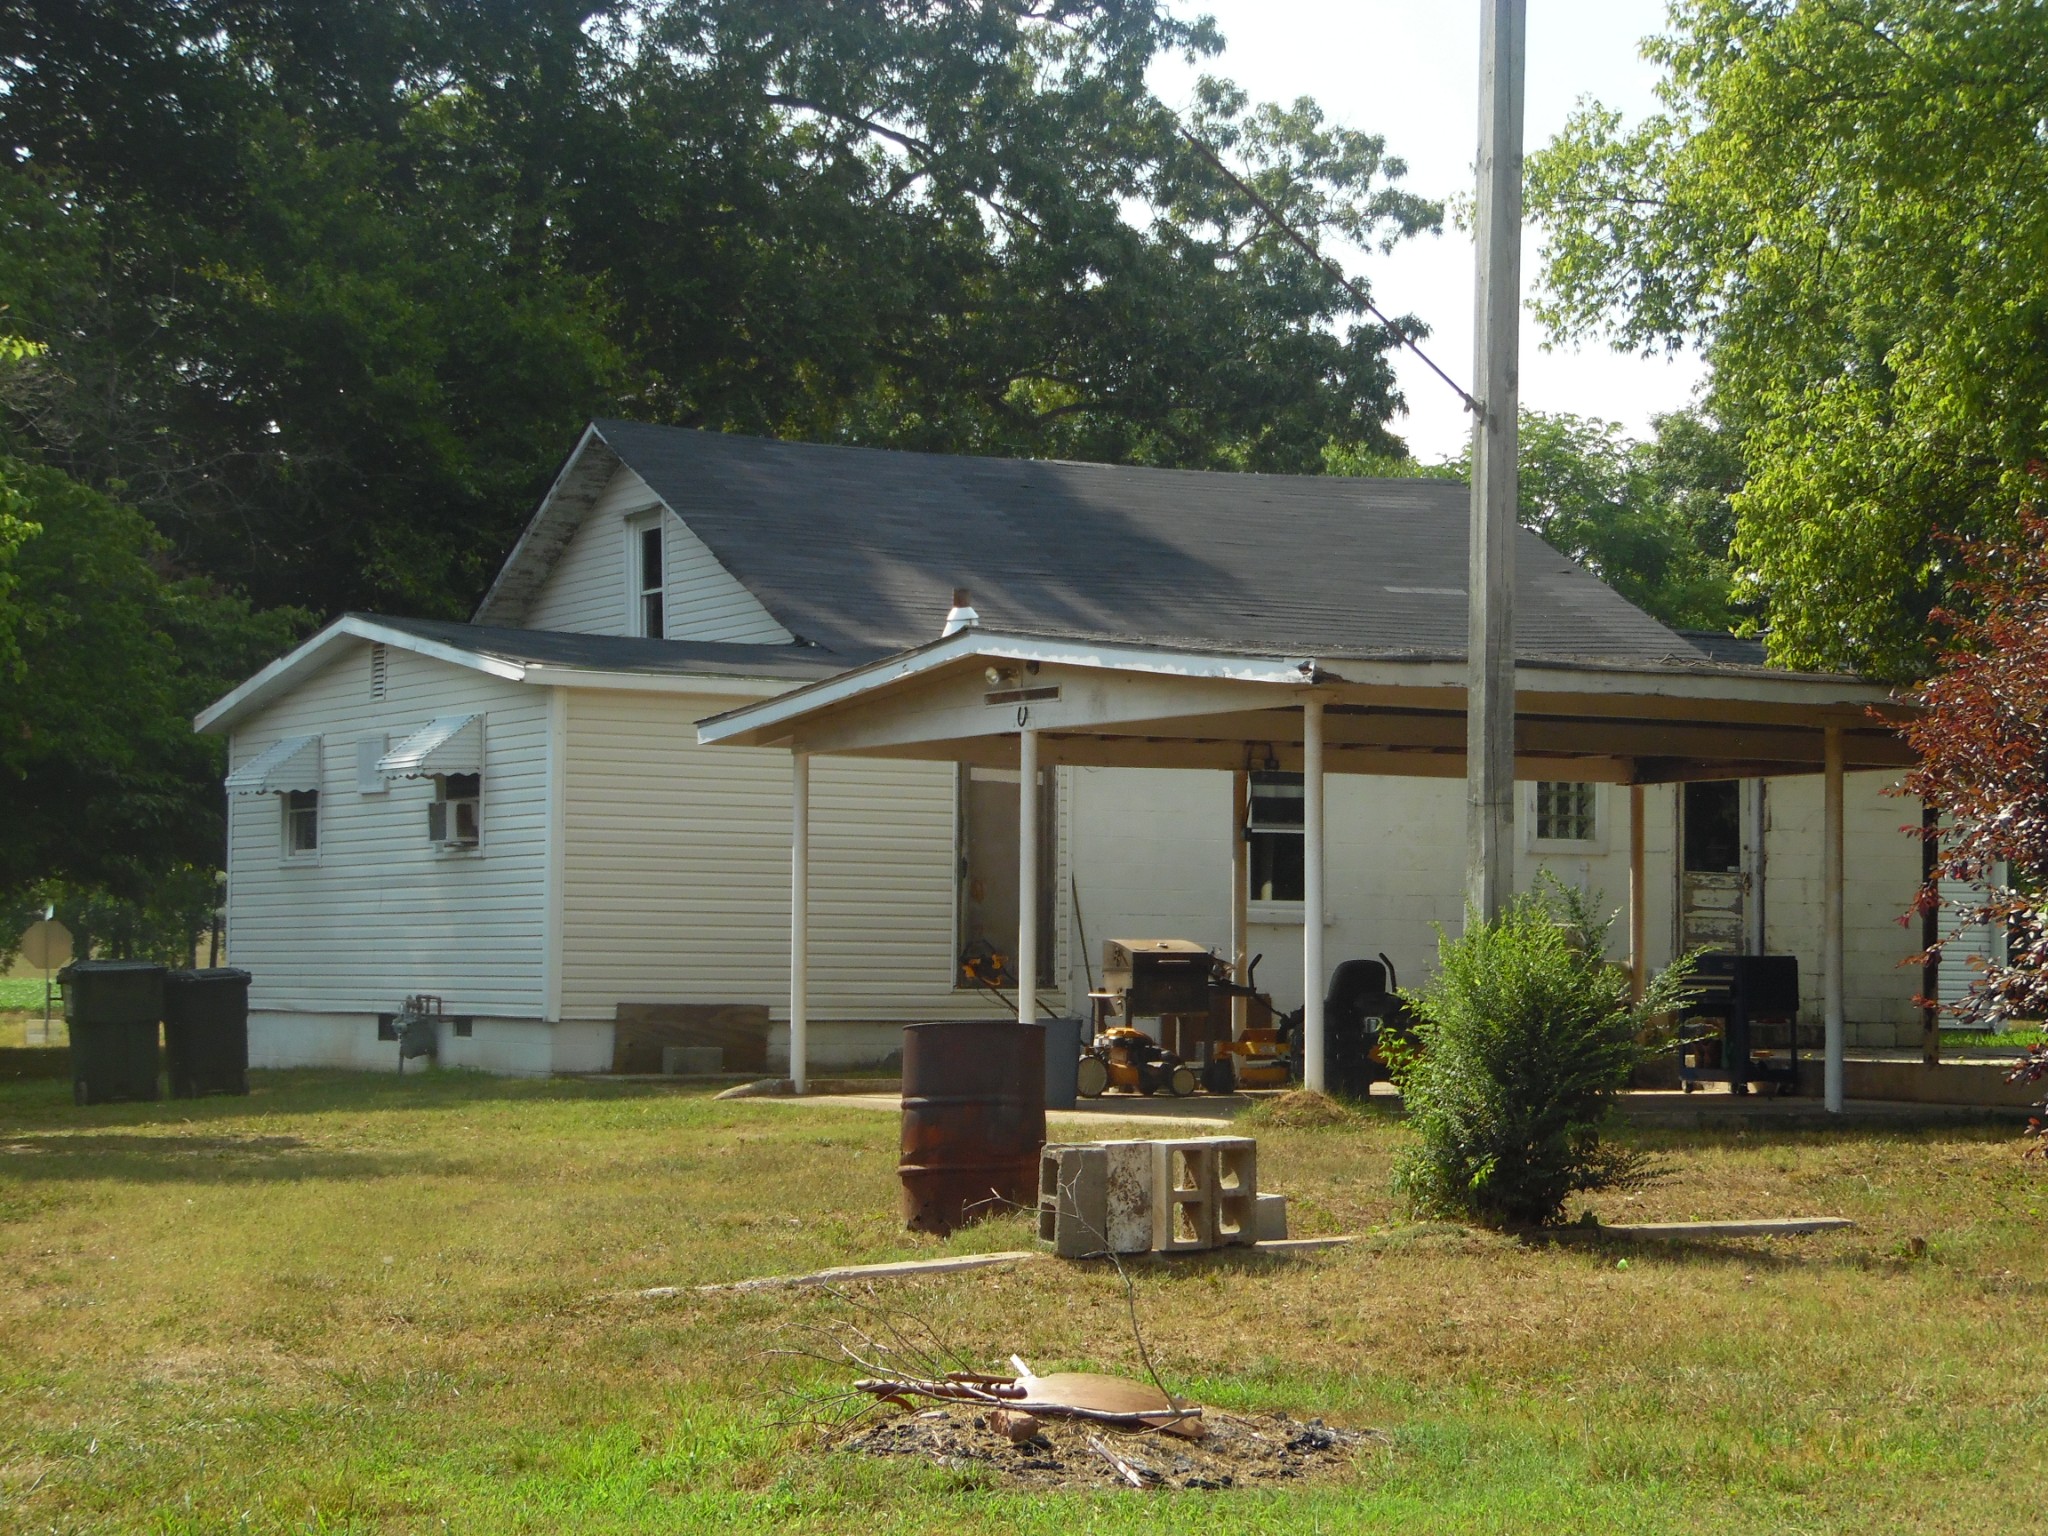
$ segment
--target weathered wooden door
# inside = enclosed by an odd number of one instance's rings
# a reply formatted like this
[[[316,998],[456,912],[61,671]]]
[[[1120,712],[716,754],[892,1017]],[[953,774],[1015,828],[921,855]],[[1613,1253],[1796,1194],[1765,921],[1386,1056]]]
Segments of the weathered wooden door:
[[[1682,785],[1678,907],[1679,949],[1701,948],[1734,953],[1759,952],[1762,947],[1758,877],[1761,854],[1761,785],[1753,781],[1719,780]]]

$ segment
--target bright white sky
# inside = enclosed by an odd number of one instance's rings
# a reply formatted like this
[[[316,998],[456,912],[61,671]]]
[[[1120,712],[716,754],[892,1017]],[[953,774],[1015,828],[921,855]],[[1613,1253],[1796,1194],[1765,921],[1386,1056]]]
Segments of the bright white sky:
[[[1176,0],[1182,15],[1213,15],[1229,47],[1205,69],[1235,80],[1258,101],[1313,97],[1337,123],[1384,137],[1389,153],[1408,161],[1407,189],[1438,199],[1471,192],[1476,148],[1479,0]],[[1655,109],[1655,69],[1640,57],[1638,41],[1663,27],[1664,0],[1530,0],[1525,141],[1531,151],[1550,141],[1581,96],[1591,96],[1633,120]],[[1689,404],[1706,370],[1695,357],[1645,359],[1615,354],[1598,343],[1581,350],[1542,352],[1540,327],[1524,315],[1521,400],[1527,408],[1600,417],[1647,436],[1651,416]],[[1472,366],[1473,254],[1469,236],[1448,226],[1444,235],[1406,241],[1392,256],[1349,252],[1348,270],[1369,281],[1376,302],[1389,314],[1416,313],[1434,330],[1425,346],[1446,371],[1469,386]],[[1396,364],[1410,413],[1394,423],[1418,458],[1434,460],[1455,454],[1469,436],[1469,421],[1458,398],[1405,351]],[[1174,106],[1189,104],[1194,73],[1174,62],[1155,70],[1154,87]],[[1537,281],[1537,235],[1531,230],[1524,241],[1524,291]]]

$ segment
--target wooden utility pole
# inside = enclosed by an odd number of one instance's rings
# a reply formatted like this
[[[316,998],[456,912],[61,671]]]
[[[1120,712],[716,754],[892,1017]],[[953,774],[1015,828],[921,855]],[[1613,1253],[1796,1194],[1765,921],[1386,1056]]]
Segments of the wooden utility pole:
[[[1498,916],[1512,894],[1514,861],[1514,544],[1518,505],[1517,439],[1526,0],[1483,0],[1478,154],[1475,367],[1477,390],[1471,477],[1467,743],[1467,899],[1482,918]]]

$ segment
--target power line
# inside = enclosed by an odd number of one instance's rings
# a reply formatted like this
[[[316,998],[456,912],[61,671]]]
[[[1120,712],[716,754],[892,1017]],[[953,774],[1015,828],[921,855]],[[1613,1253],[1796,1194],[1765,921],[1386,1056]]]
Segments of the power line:
[[[1409,350],[1461,399],[1467,410],[1477,415],[1484,415],[1480,402],[1430,357],[1411,336],[1398,326],[1373,302],[1367,290],[1361,286],[1241,176],[1230,168],[1209,144],[1178,120],[1175,126],[1180,137],[1233,186],[1254,204],[1289,241],[1305,253],[1365,311],[1378,321],[1404,347]]]

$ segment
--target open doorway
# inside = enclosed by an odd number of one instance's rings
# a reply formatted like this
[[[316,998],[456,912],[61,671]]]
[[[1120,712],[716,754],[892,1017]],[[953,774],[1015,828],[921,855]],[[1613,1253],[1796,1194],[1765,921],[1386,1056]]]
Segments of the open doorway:
[[[957,823],[958,874],[955,987],[969,990],[985,983],[1006,988],[1016,985],[1015,960],[1019,921],[1019,771],[966,765],[960,770]],[[1052,940],[1057,872],[1055,856],[1057,845],[1055,774],[1040,771],[1038,875],[1039,985],[1049,987],[1054,981]]]
[[[1730,953],[1762,953],[1762,781],[1714,780],[1681,785],[1678,915],[1678,944],[1681,952],[1699,948]]]

